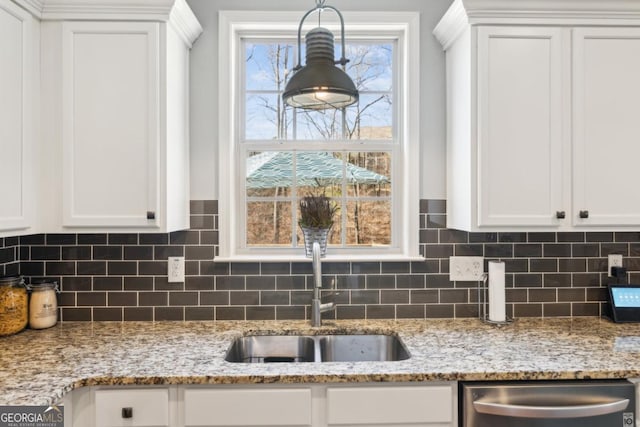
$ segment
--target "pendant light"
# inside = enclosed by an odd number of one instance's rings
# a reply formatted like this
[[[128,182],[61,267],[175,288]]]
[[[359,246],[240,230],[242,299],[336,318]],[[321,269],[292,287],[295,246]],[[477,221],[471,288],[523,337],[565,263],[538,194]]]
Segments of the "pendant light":
[[[335,65],[339,64],[345,66],[349,60],[345,58],[345,48],[344,21],[341,13],[334,7],[325,5],[325,0],[316,0],[316,7],[308,11],[303,17],[299,25],[297,41],[298,45],[298,63],[294,70],[294,74],[288,82],[282,96],[285,103],[293,107],[312,110],[337,109],[348,106],[358,101],[359,95],[354,83],[344,70]],[[333,10],[338,16],[340,20],[342,53],[339,60],[334,60],[334,36],[327,28],[318,27],[308,32],[305,37],[306,47],[306,66],[301,66],[301,36],[302,26],[306,18],[315,11],[321,12],[325,9]]]

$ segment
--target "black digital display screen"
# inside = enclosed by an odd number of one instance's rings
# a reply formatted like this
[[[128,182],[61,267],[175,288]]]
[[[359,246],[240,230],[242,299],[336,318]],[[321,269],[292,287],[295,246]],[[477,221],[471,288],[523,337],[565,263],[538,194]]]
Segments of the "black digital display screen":
[[[616,307],[640,307],[640,287],[629,287],[627,286],[623,287],[616,286],[611,288],[611,294]]]
[[[608,286],[609,300],[609,315],[615,322],[640,322],[640,285],[633,285],[611,284]]]

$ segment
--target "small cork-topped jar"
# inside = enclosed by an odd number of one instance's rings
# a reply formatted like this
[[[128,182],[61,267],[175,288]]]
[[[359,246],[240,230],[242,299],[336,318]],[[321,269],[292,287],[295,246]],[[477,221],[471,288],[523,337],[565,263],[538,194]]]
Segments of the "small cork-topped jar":
[[[56,282],[43,282],[30,285],[31,294],[29,308],[29,327],[32,329],[43,329],[53,327],[57,322],[58,315],[57,294],[58,289]]]
[[[19,276],[5,276],[0,278],[0,336],[12,335],[22,331],[27,326],[28,320],[28,299],[27,290],[24,284],[24,280]]]

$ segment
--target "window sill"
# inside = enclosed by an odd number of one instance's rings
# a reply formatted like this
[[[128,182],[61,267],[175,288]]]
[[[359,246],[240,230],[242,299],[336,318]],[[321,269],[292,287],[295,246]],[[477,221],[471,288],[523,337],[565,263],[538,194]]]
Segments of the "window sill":
[[[344,255],[328,255],[322,258],[322,262],[421,262],[426,260],[421,256],[407,256],[398,254],[382,255]],[[226,257],[215,257],[213,262],[311,262],[311,258],[303,255],[250,255],[238,255]]]

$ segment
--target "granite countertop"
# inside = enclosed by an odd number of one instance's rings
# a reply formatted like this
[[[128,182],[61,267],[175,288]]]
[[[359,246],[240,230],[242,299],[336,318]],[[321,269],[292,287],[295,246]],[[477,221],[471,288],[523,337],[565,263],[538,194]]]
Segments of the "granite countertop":
[[[325,321],[322,328],[312,328],[304,321],[232,322],[66,322],[46,330],[27,330],[13,336],[0,338],[0,405],[42,405],[58,402],[67,392],[82,386],[140,384],[208,384],[263,383],[478,380],[574,379],[640,377],[640,324],[615,324],[600,318],[572,319],[519,319],[511,325],[500,328],[484,324],[476,319],[446,320],[389,320]],[[224,362],[224,355],[233,339],[241,335],[270,334],[290,334],[355,333],[399,333],[411,354],[411,359],[394,362],[361,362],[246,364]]]

